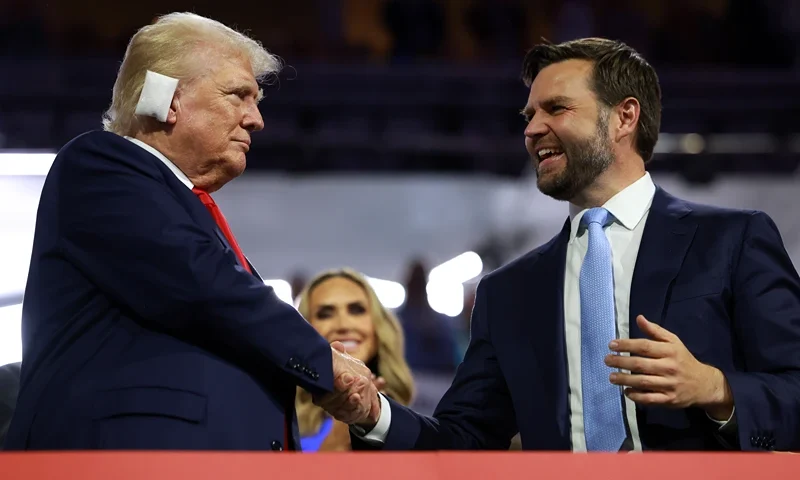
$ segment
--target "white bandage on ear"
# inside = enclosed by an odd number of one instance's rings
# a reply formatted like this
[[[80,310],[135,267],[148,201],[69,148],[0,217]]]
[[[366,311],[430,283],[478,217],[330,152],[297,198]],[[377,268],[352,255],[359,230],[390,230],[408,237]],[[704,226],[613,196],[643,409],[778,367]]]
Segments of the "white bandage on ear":
[[[162,122],[166,122],[168,114],[174,94],[178,84],[178,79],[173,78],[147,70],[145,80],[141,94],[135,110],[135,115],[140,115],[153,117]]]

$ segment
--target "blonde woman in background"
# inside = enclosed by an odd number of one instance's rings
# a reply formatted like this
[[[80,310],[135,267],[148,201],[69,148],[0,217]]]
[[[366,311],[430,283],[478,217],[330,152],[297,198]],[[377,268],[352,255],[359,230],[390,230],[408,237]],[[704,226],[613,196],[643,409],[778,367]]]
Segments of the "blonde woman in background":
[[[402,328],[395,316],[383,306],[364,276],[348,267],[324,272],[313,278],[299,295],[298,310],[317,331],[330,342],[338,341],[344,344],[349,354],[365,363],[374,374],[376,384],[383,393],[403,405],[408,405],[413,397],[414,389],[411,371],[404,357],[404,338]],[[297,408],[302,451],[351,451],[348,426],[331,418],[320,408],[313,404],[311,395],[303,389],[298,389]]]

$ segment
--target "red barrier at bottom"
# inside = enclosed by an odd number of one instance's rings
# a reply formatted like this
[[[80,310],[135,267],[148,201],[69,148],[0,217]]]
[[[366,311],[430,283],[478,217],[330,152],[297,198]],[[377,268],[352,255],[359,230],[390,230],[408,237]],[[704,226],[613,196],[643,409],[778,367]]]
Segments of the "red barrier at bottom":
[[[272,453],[183,453],[149,452],[123,453],[118,452],[86,453],[0,453],[0,477],[4,480],[143,480],[209,479],[228,480],[300,479],[313,478],[329,480],[361,478],[375,480],[411,479],[416,480],[498,480],[532,478],[541,479],[589,479],[594,480],[631,478],[651,480],[725,480],[765,478],[778,479],[800,478],[800,455],[756,453],[709,454],[697,453],[591,454],[503,452],[499,453],[464,452],[454,453],[330,453],[326,454]]]

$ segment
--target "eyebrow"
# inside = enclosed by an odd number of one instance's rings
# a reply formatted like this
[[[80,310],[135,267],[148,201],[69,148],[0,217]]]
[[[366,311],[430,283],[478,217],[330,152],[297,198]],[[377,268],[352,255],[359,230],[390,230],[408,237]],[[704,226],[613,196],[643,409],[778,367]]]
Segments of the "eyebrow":
[[[235,86],[230,89],[231,93],[248,95],[252,95],[255,93],[256,99],[257,103],[261,101],[264,97],[263,90],[262,88],[258,88],[256,92],[253,91],[252,87],[248,85],[238,85],[240,86]]]
[[[570,103],[572,99],[566,96],[561,95],[557,95],[546,99],[540,103],[541,107],[545,109],[549,109],[555,105],[560,104]],[[534,108],[527,106],[521,110],[520,114],[528,118],[532,117],[534,112]]]
[[[348,308],[349,307],[356,305],[360,306],[364,306],[366,305],[364,301],[362,300],[354,300],[349,302],[345,304]],[[333,304],[322,304],[317,307],[317,310],[328,309],[334,309],[337,307]]]

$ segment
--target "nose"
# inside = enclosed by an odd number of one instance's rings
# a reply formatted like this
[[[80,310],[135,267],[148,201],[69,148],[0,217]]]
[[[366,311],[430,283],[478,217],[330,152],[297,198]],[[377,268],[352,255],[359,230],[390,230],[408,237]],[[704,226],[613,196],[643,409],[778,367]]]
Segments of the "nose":
[[[347,313],[343,313],[339,318],[338,329],[344,331],[351,331],[357,329],[358,322],[355,317]]]
[[[358,330],[359,322],[357,318],[347,312],[341,312],[333,318],[333,329],[339,334],[344,334]]]
[[[524,131],[525,137],[530,139],[534,141],[534,142],[548,133],[549,128],[543,120],[535,116],[531,120],[527,125]]]
[[[264,126],[263,118],[261,114],[257,104],[254,103],[249,105],[243,117],[242,123],[242,127],[247,130],[251,132],[263,130]]]

